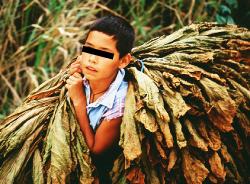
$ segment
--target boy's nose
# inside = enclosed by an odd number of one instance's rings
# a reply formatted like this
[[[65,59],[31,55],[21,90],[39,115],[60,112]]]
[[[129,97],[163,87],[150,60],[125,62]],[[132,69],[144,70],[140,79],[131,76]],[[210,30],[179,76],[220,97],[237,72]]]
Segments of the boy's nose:
[[[91,54],[89,58],[89,61],[92,62],[96,63],[97,56],[92,54]]]

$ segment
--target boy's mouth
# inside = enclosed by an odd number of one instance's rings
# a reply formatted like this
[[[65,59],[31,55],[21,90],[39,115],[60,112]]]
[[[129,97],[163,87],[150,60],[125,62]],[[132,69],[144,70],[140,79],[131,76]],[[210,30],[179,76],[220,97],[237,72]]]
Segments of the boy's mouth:
[[[97,72],[95,71],[98,71],[94,68],[90,66],[87,66],[86,68],[91,71]]]

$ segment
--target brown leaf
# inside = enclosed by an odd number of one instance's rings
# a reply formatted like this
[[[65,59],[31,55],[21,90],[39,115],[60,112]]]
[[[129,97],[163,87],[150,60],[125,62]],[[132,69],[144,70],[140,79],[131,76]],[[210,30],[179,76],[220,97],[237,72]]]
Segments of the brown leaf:
[[[209,140],[209,147],[215,151],[218,151],[216,150],[220,149],[221,145],[221,139],[220,134],[218,130],[215,130],[215,128],[210,128],[208,132],[210,142]]]
[[[129,171],[129,172],[126,177],[130,182],[132,184],[144,184],[145,176],[140,169],[140,168],[135,167],[133,168]]]
[[[112,170],[110,174],[112,179],[112,183],[122,183],[118,181],[121,180],[121,178],[125,178],[124,162],[125,161],[124,159],[124,155],[122,154],[120,154],[116,160],[115,159],[114,164]]]
[[[66,99],[62,100],[64,101],[61,101],[55,113],[55,118],[52,124],[50,133],[51,139],[51,151],[50,155],[51,163],[48,173],[49,172],[47,179],[48,182],[57,183],[62,183],[66,182],[68,177],[69,177],[71,172],[73,172],[76,166],[72,159],[71,155],[70,136],[70,127],[69,114],[67,110],[67,106]]]
[[[150,73],[153,79],[158,85],[158,86],[162,86],[164,90],[161,91],[161,93],[165,103],[168,104],[168,105],[173,113],[173,116],[177,119],[186,114],[186,113],[190,108],[185,102],[180,93],[176,90],[171,89],[170,86],[172,84],[170,84],[165,81],[163,76],[165,76],[159,71],[152,71]]]
[[[126,97],[124,114],[121,126],[121,131],[120,135],[121,137],[119,144],[124,148],[123,152],[126,159],[126,160],[130,161],[135,159],[139,157],[142,153],[140,140],[137,132],[135,118],[134,120],[134,115],[136,111],[136,105],[134,89],[133,83],[129,82],[128,89],[127,97]],[[129,167],[127,164],[126,168]]]
[[[42,160],[40,152],[38,148],[34,151],[33,160],[32,177],[34,183],[37,184],[44,184],[44,175],[43,171]]]
[[[158,128],[158,126],[155,119],[154,115],[149,111],[144,108],[140,108],[142,109],[137,110],[135,114],[135,119],[139,122],[143,124],[145,128],[151,132],[156,132]]]
[[[60,82],[55,86],[47,90],[37,92],[37,93],[30,95],[26,98],[29,100],[40,99],[51,96],[54,94],[56,94],[60,93],[60,89],[65,85],[65,82],[63,81]]]
[[[167,156],[163,147],[162,148],[162,143],[158,141],[156,137],[154,137],[155,142],[156,146],[157,149],[162,159],[167,159]]]
[[[175,125],[175,130],[177,142],[177,146],[178,145],[180,149],[185,147],[187,146],[187,142],[185,138],[184,134],[182,130],[182,126],[179,120],[175,118],[173,120],[174,127]]]
[[[249,89],[247,89],[237,82],[231,79],[228,79],[230,82],[234,87],[236,89],[242,93],[246,98],[246,100],[248,100],[249,102],[250,98],[250,93]],[[249,74],[249,71],[248,72]]]
[[[232,135],[234,140],[235,140],[237,147],[238,151],[239,150],[243,149],[243,144],[240,137],[239,136],[237,132],[233,131],[232,130]]]
[[[208,177],[211,182],[211,183],[216,184],[218,183],[218,179],[211,173],[209,173]]]
[[[221,151],[221,154],[224,160],[230,164],[230,167],[225,167],[227,177],[225,178],[233,178],[235,182],[239,183],[243,183],[242,177],[241,176],[239,172],[235,162],[231,155],[230,154],[227,150],[227,149],[226,145],[222,144],[222,147],[220,151]]]
[[[246,137],[250,136],[250,121],[248,117],[243,112],[239,111],[236,115],[238,122]]]
[[[213,128],[210,127],[206,125],[206,122],[205,124],[204,120],[200,120],[198,127],[198,130],[200,134],[206,141],[211,149],[215,151],[219,150],[221,146],[221,140],[219,132]]]
[[[151,165],[154,166],[159,163],[160,159],[158,154],[154,148],[152,144],[153,143],[149,141],[151,140],[146,139],[145,141],[146,153],[147,157],[150,162]]]
[[[234,49],[242,51],[250,51],[250,43],[249,41],[245,41],[240,39],[231,39],[227,42],[227,46],[228,45],[230,49]]]
[[[164,148],[166,148],[166,145],[165,147],[163,136],[161,132],[158,131],[154,133],[154,138],[156,143],[157,141],[156,146],[156,147],[158,151],[163,159],[167,159],[167,156]]]
[[[209,159],[210,168],[213,174],[222,181],[224,182],[225,180],[226,172],[219,156],[217,152],[214,152],[214,153]]]
[[[40,134],[43,128],[43,125],[36,129],[36,131],[27,138],[21,148],[16,150],[9,157],[5,159],[1,166],[0,171],[0,182],[1,184],[8,183],[14,183],[14,181],[22,168],[25,167],[29,159],[33,153],[34,151],[34,147],[36,147],[38,143],[42,141]]]
[[[210,102],[211,108],[207,108],[206,110],[208,117],[215,126],[220,130],[224,132],[227,132],[233,129],[232,125],[233,119],[236,113],[236,105],[234,101],[231,98],[227,91],[226,87],[223,86],[218,84],[207,78],[202,78],[200,81],[208,97]]]
[[[192,122],[188,119],[185,119],[184,123],[188,129],[189,132],[191,136],[191,140],[190,138],[189,142],[191,145],[196,147],[199,148],[204,151],[208,151],[208,146],[207,144],[201,136],[200,138],[200,136],[197,132],[193,125],[192,126]]]
[[[140,97],[142,98],[145,104],[146,108],[147,108],[154,111],[156,120],[164,136],[166,143],[168,147],[172,147],[173,145],[173,139],[169,126],[170,119],[168,114],[166,110],[165,109],[163,99],[160,93],[159,94],[159,90],[151,78],[145,74],[141,72],[139,72],[136,68],[132,67],[129,70],[134,76],[136,80],[137,84],[137,89],[139,92]]]
[[[202,183],[208,175],[209,171],[202,162],[193,156],[188,150],[184,148],[182,151],[182,167],[183,171],[187,184],[202,184]]]
[[[167,170],[169,173],[174,166],[177,160],[177,154],[175,149],[171,149],[169,156],[169,162],[168,165]]]
[[[223,158],[226,162],[230,162],[231,158],[231,155],[228,153],[227,148],[223,143],[220,150],[220,152]]]

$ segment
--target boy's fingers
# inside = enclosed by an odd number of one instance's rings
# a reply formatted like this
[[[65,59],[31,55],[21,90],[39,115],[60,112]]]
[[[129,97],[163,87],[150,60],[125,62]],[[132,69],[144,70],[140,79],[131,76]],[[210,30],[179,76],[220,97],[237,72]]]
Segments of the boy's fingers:
[[[75,62],[71,64],[70,67],[71,68],[80,68],[81,66],[79,62]]]
[[[72,63],[71,64],[70,66],[80,65],[80,60],[78,59]]]
[[[80,67],[80,62],[81,61],[77,60],[75,61],[69,65],[71,66],[69,67],[73,67],[79,65]]]
[[[69,67],[72,68],[80,68],[80,64],[74,64],[73,66],[73,64]]]
[[[77,69],[74,69],[70,68],[68,73],[71,75],[76,72],[74,71]]]
[[[77,72],[76,72],[72,75],[75,76],[77,78],[82,78],[81,74]]]
[[[72,84],[73,80],[72,82],[72,78],[71,80],[70,78],[66,80],[67,85],[68,84]]]
[[[71,66],[80,65],[80,62],[76,61],[72,63]]]
[[[81,69],[79,68],[70,68],[69,73],[71,75],[77,72],[80,73],[81,73]]]

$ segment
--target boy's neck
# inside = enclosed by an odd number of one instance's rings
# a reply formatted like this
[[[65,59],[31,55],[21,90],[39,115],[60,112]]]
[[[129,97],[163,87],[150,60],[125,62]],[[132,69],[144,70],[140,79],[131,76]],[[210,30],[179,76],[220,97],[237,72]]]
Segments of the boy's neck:
[[[117,75],[118,71],[112,76],[112,77],[104,79],[100,81],[99,80],[95,81],[89,81],[90,89],[91,89],[91,93],[95,94],[103,92],[107,90],[111,84],[115,79]]]

